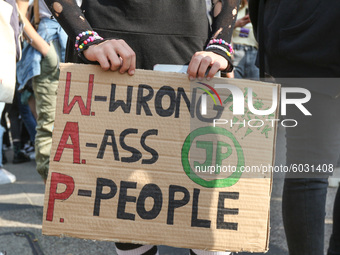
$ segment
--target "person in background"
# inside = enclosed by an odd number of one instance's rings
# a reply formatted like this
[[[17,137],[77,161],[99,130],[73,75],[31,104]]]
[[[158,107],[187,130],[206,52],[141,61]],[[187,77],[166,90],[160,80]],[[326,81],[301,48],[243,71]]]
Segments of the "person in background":
[[[34,115],[35,111],[35,107],[32,113],[32,111],[30,106],[29,105],[29,101],[35,103],[35,100],[33,95],[33,91],[28,91],[30,90],[25,88],[25,89],[19,92],[18,98],[19,110],[23,124],[24,128],[25,129],[22,130],[27,131],[29,139],[28,138],[29,141],[24,144],[24,150],[26,154],[31,158],[29,159],[35,160],[35,152],[34,148],[36,132],[36,119]]]
[[[286,163],[288,167],[299,167],[299,171],[286,173],[283,191],[282,205],[283,221],[290,255],[324,255],[324,243],[325,207],[329,176],[332,174],[340,155],[340,66],[340,35],[327,28],[340,27],[340,1],[336,0],[324,1],[320,0],[302,1],[280,0],[249,0],[250,17],[253,23],[259,44],[259,61],[261,78],[268,76],[274,77],[276,82],[281,83],[283,87],[296,87],[305,89],[310,93],[289,93],[288,98],[297,102],[302,98],[311,97],[302,105],[311,115],[304,113],[293,104],[288,105],[286,114],[282,117],[289,119],[294,119],[298,124],[294,127],[286,128]],[[328,250],[328,255],[340,255],[340,188],[337,193],[334,203],[333,222],[333,229]]]
[[[22,151],[23,145],[21,137],[22,129],[22,120],[20,116],[19,105],[19,92],[16,91],[14,97],[13,102],[10,104],[6,104],[5,109],[5,110],[8,114],[8,116],[10,123],[10,132],[12,140],[13,150],[13,159],[12,163],[17,164],[26,162],[30,161],[30,159],[28,155],[27,155]]]
[[[234,31],[233,32],[232,42],[234,51],[233,59],[234,71],[234,78],[241,78],[259,80],[259,70],[255,63],[256,63],[258,44],[256,40],[253,32],[253,28],[251,23],[249,15],[248,2],[247,0],[241,0],[241,4],[238,13]]]
[[[0,1],[0,29],[2,33],[3,37],[0,43],[2,52],[1,65],[0,83],[1,87],[0,102],[0,120],[2,115],[5,106],[5,102],[9,103],[13,100],[12,92],[15,87],[15,61],[19,60],[21,56],[20,43],[21,28],[20,24],[20,20],[17,8],[14,0],[9,0],[5,1]],[[2,150],[3,144],[3,135],[5,130],[0,124],[0,184],[12,183],[16,181],[16,177],[14,175],[3,168]],[[5,49],[6,53],[3,52]]]
[[[14,175],[5,169],[3,167],[3,155],[2,151],[3,143],[3,136],[5,129],[1,124],[0,126],[0,184],[3,184],[12,183],[16,181],[16,179],[15,175]],[[5,104],[4,102],[0,102],[0,113],[2,114]]]
[[[37,170],[44,181],[46,181],[49,167],[49,159],[52,141],[52,133],[55,117],[56,97],[59,75],[59,63],[64,61],[67,36],[57,21],[53,18],[51,18],[51,14],[44,1],[38,0],[34,0],[34,18],[37,31],[29,21],[26,16],[29,4],[28,0],[17,0],[18,6],[22,16],[25,16],[24,20],[25,26],[24,30],[30,43],[23,49],[23,55],[22,59],[17,65],[17,77],[19,85],[19,90],[23,89],[29,80],[33,78],[33,87],[36,105],[37,119],[37,124],[35,142],[35,147]]]
[[[134,75],[136,68],[147,69],[151,70],[155,64],[174,64],[181,65],[188,64],[188,76],[190,80],[207,78],[209,80],[220,70],[232,71],[231,55],[233,51],[230,42],[239,3],[239,0],[223,0],[219,1],[203,0],[170,1],[166,0],[158,0],[140,1],[136,0],[114,1],[109,0],[97,1],[84,1],[81,7],[83,11],[79,9],[75,1],[65,0],[45,0],[50,10],[66,31],[70,39],[67,60],[71,62],[99,64],[105,70],[117,71]],[[148,254],[153,255],[158,253],[157,246],[116,243],[117,253],[127,255]],[[230,254],[196,250],[190,250],[191,254]],[[211,24],[207,15],[207,10],[213,14]]]

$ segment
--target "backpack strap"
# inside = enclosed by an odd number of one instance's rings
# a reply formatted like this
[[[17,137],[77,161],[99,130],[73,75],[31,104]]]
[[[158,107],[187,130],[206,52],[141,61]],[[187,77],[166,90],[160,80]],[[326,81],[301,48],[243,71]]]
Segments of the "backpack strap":
[[[34,27],[37,29],[40,22],[39,9],[39,0],[34,0],[33,6],[34,14]]]

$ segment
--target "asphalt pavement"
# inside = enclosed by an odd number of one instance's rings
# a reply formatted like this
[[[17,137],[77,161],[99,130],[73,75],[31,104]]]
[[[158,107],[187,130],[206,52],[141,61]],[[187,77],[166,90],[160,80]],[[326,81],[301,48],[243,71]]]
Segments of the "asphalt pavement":
[[[42,223],[44,192],[45,187],[43,182],[35,169],[35,163],[33,161],[21,164],[11,164],[12,154],[10,150],[6,152],[9,162],[3,167],[15,175],[17,179],[15,183],[0,185],[0,255],[90,255],[94,254],[99,255],[103,255],[116,254],[114,243],[110,242],[76,239],[76,238],[46,236],[42,235]],[[268,255],[287,255],[288,251],[283,228],[281,213],[281,196],[283,184],[283,173],[278,173],[274,175],[270,217],[271,221],[270,244]],[[327,213],[325,223],[326,228],[325,241],[325,249],[327,248],[332,226],[332,216],[333,203],[336,192],[336,188],[329,187],[328,191],[327,202]],[[285,146],[283,129],[279,129],[276,156],[276,165],[284,164]],[[182,249],[163,246],[160,249],[160,255],[189,255],[188,249]],[[249,253],[238,253],[244,255]]]

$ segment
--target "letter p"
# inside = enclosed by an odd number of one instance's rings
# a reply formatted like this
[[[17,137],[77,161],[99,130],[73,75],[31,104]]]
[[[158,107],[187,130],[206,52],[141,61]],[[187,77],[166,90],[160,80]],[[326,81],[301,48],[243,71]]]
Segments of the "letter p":
[[[53,219],[53,214],[54,210],[55,200],[65,200],[69,198],[72,194],[74,190],[74,186],[75,186],[73,178],[70,176],[59,173],[54,172],[51,176],[50,190],[49,195],[48,205],[46,219],[48,221],[52,221]],[[57,188],[59,183],[65,184],[66,186],[66,190],[60,193],[57,193]]]

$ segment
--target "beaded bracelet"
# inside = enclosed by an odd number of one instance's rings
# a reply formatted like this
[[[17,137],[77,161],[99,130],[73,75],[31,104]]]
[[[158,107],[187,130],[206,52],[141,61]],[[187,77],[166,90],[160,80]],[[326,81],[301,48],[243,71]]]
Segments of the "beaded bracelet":
[[[221,39],[213,39],[211,40],[210,40],[207,46],[207,47],[211,45],[219,44],[222,45],[226,45],[229,49],[230,54],[234,53],[234,51],[231,45],[232,44],[227,43],[225,40]]]
[[[231,57],[231,53],[225,48],[223,46],[217,45],[208,45],[206,48],[206,50],[211,49],[218,49],[222,51],[227,54],[228,57]]]
[[[85,31],[81,33],[76,37],[75,46],[75,47],[77,51],[81,51],[86,49],[90,46],[88,44],[97,40],[103,40],[103,38],[98,35],[97,32],[93,31]],[[83,39],[83,41],[80,40]],[[85,37],[88,36],[87,38]],[[82,38],[83,37],[85,38]]]

